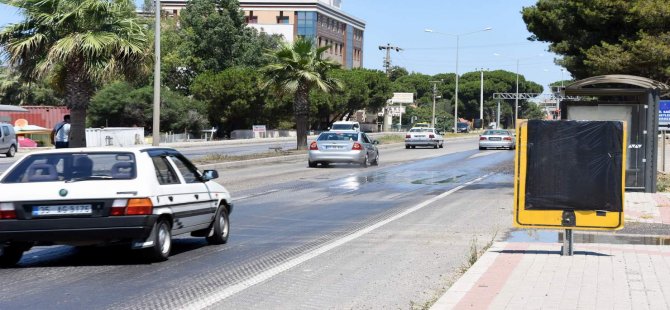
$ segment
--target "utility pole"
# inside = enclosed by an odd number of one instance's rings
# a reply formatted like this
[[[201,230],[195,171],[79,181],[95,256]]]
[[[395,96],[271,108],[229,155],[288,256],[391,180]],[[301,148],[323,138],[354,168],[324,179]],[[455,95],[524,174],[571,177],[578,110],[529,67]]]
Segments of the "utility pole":
[[[384,62],[384,67],[388,78],[391,74],[391,50],[396,50],[394,51],[399,52],[403,50],[402,48],[398,47],[391,46],[390,42],[389,44],[388,42],[387,46],[379,46],[379,50],[386,50],[386,56]]]
[[[483,91],[484,93],[483,79],[483,75],[484,71],[488,71],[488,69],[480,68],[480,74],[481,72],[480,79],[480,117],[481,127],[483,130],[484,126],[484,122],[483,117],[484,117],[483,113],[484,109],[483,104],[484,106],[484,96]]]
[[[441,96],[437,96],[437,89],[436,87],[437,83],[441,83],[444,81],[440,80],[437,80],[439,81],[430,81],[430,83],[433,83],[433,105],[432,110],[431,127],[434,128],[435,128],[435,120],[436,98],[440,97],[441,99]]]
[[[155,52],[154,75],[153,111],[152,136],[152,146],[159,146],[160,142],[160,84],[161,80],[160,75],[160,38],[161,16],[161,4],[160,0],[156,0],[155,7]]]

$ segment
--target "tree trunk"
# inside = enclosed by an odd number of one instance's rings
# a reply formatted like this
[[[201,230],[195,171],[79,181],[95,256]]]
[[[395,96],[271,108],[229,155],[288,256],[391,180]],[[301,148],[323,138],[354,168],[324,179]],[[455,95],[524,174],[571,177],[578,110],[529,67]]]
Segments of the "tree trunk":
[[[307,137],[309,114],[309,109],[310,107],[308,98],[309,90],[307,86],[301,84],[298,88],[295,94],[294,101],[294,113],[296,124],[297,138],[296,136],[297,150],[307,150]]]
[[[83,61],[79,60],[75,60],[68,64],[65,80],[65,100],[67,105],[71,112],[71,123],[69,147],[86,147],[86,142],[85,135],[87,107],[92,96],[93,90],[93,85],[86,75],[83,65]]]

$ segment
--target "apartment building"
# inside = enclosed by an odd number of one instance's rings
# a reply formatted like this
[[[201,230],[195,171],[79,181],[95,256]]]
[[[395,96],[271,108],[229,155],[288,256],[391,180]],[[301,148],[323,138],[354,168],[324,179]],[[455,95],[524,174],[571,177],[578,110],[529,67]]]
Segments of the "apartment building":
[[[320,46],[330,46],[325,56],[342,64],[346,68],[357,68],[363,66],[363,55],[365,22],[342,11],[341,6],[341,0],[287,0],[283,1],[269,0],[239,0],[240,6],[244,13],[245,20],[249,26],[267,33],[283,35],[286,40],[291,42],[298,36],[311,37]],[[178,15],[180,10],[186,6],[188,0],[168,0],[160,2],[162,9],[172,14]]]

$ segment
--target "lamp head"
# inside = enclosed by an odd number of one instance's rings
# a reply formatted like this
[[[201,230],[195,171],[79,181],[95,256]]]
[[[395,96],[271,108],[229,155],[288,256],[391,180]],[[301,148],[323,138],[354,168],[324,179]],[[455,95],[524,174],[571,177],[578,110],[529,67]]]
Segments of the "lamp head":
[[[425,32],[433,32],[433,30],[428,28],[424,29]]]

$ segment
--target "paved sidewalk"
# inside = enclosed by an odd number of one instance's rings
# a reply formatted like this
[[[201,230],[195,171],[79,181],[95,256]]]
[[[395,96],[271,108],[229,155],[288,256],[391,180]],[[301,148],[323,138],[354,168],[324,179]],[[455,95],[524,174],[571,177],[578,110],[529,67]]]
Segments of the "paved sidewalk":
[[[561,257],[561,243],[546,242],[528,243],[497,242],[433,305],[432,309],[670,309],[670,246],[662,245],[608,244],[602,243],[574,243],[575,256]],[[670,193],[627,193],[624,210],[626,223],[670,224]],[[605,231],[596,234],[613,234]]]
[[[512,243],[500,242],[495,244],[461,277],[431,309],[666,309],[670,308],[670,247],[648,245],[575,244],[575,256],[565,257],[560,255],[561,243]]]

